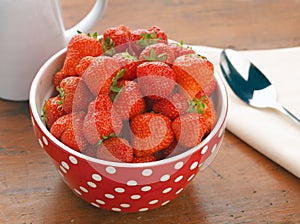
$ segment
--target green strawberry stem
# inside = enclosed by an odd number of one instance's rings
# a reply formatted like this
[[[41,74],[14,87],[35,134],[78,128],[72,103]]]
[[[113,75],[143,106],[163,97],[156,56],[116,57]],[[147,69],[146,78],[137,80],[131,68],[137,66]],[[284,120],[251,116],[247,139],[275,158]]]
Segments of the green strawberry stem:
[[[63,88],[57,86],[56,89],[59,93],[60,98],[63,100],[64,100],[65,96],[65,94]]]
[[[44,122],[47,123],[46,107],[46,105],[47,101],[45,100],[43,105],[42,108],[41,117]]]
[[[126,49],[126,51],[121,53],[121,55],[122,57],[131,61],[138,61],[138,60],[135,56],[131,55],[128,51],[128,49]]]
[[[157,42],[157,40],[161,40],[161,38],[157,38],[157,32],[153,32],[155,33],[141,34],[140,37],[141,35],[141,39],[137,41],[137,43],[140,47],[145,48],[145,47],[150,45],[158,43]]]
[[[122,78],[124,75],[126,71],[126,69],[120,69],[122,70],[118,71],[117,75],[112,79],[112,83],[110,87],[110,93],[111,91],[110,97],[113,102],[116,96],[121,90],[123,86],[121,85],[123,84],[119,84],[118,86],[118,79]]]
[[[202,114],[206,106],[204,99],[206,98],[206,95],[204,95],[199,99],[195,98],[191,101],[188,101],[188,108],[187,112],[191,113],[192,112],[197,112],[198,114]]]
[[[116,137],[118,136],[114,133],[110,133],[108,136],[104,136],[103,134],[102,139],[101,139],[95,144],[95,148],[96,147],[102,144],[103,142],[104,141],[110,138]]]
[[[114,55],[115,53],[115,48],[114,50],[115,44],[115,43],[111,38],[107,37],[107,38],[102,40],[102,48],[105,55],[110,56]]]
[[[143,58],[148,61],[163,61],[167,59],[166,52],[162,53],[158,55],[156,53],[154,49],[151,49],[150,54],[150,56],[146,55],[143,55]]]
[[[96,32],[94,32],[92,36],[90,33],[90,32],[86,34],[87,36],[97,39],[98,37],[98,33]],[[77,29],[77,33],[80,34],[84,34],[82,31],[78,30]]]

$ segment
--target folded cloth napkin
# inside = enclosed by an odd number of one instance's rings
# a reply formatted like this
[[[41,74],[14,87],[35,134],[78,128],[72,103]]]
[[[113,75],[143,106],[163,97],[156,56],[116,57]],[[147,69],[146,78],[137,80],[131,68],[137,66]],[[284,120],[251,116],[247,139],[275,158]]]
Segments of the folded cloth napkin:
[[[272,109],[260,109],[249,106],[238,98],[233,92],[223,78],[228,91],[229,101],[229,107],[227,125],[227,129],[235,135],[269,158],[300,178],[300,126],[296,124],[283,114]],[[274,85],[278,94],[278,101],[297,117],[300,118],[300,68],[299,64],[300,54],[300,46],[293,48],[288,48],[269,50],[241,51],[241,53],[250,59],[270,80]],[[221,49],[201,46],[191,46],[195,51],[200,54],[207,57],[215,66],[216,71],[222,76],[219,65],[219,60]]]

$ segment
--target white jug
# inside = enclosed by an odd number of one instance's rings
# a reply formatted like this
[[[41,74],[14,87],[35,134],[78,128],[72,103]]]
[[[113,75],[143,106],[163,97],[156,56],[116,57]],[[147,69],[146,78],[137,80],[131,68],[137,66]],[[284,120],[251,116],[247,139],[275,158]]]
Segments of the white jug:
[[[0,43],[0,98],[4,99],[17,101],[28,100],[29,91],[31,83],[40,66],[53,54],[66,46],[72,36],[79,30],[83,32],[88,32],[95,24],[99,19],[105,8],[107,0],[96,0],[94,5],[89,14],[76,25],[69,30],[65,30],[61,13],[60,0],[0,0],[0,30],[1,28]]]

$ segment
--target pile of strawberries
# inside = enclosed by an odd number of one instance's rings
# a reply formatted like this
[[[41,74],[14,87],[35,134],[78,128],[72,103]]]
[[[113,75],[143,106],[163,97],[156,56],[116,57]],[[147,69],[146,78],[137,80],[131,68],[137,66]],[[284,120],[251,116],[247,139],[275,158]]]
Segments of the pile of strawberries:
[[[198,144],[210,133],[216,122],[216,114],[213,103],[210,98],[215,88],[214,67],[206,58],[195,53],[193,49],[180,43],[169,42],[166,33],[156,26],[146,29],[132,30],[125,25],[106,29],[102,36],[79,33],[72,38],[69,42],[63,67],[53,76],[53,83],[58,93],[47,100],[44,105],[42,115],[51,133],[64,144],[77,151],[103,160],[129,162],[148,162],[160,160],[170,156],[179,154]]]

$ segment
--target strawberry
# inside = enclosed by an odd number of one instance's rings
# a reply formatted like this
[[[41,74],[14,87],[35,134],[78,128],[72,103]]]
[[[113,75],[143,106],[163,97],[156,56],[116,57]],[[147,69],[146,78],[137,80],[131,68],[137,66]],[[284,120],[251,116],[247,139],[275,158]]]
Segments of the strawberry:
[[[174,93],[166,98],[164,98],[160,100],[155,103],[154,104],[152,108],[154,112],[163,114],[164,115],[168,117],[172,120],[173,120],[180,115],[181,115],[187,112],[188,106],[187,98],[183,96],[184,95],[178,93]]]
[[[79,152],[85,149],[87,145],[87,143],[84,137],[82,132],[82,128],[83,120],[85,116],[85,112],[74,112],[76,113],[72,113],[64,115],[59,118],[55,121],[51,127],[50,132],[53,136],[69,147]]]
[[[171,65],[174,61],[175,59],[173,51],[170,46],[164,43],[156,43],[158,44],[153,44],[148,46],[140,53],[139,58],[140,61],[159,61],[164,62]]]
[[[198,113],[202,116],[203,116],[206,122],[207,126],[207,130],[206,134],[208,134],[213,128],[216,123],[217,119],[217,115],[215,110],[214,107],[213,101],[206,95],[202,93],[204,92],[199,92],[191,103],[190,106],[191,107],[192,106],[195,110]]]
[[[176,58],[172,67],[176,75],[176,79],[179,85],[187,91],[192,100],[196,95],[202,88],[206,88],[209,84],[214,78],[214,68],[211,62],[205,58],[196,54],[190,54],[188,55],[184,55]]]
[[[160,40],[162,42],[168,44],[168,38],[166,34],[162,29],[157,26],[153,26],[147,30],[152,34],[155,34],[155,38]]]
[[[134,54],[138,56],[144,48],[150,45],[158,43],[163,43],[167,44],[168,40],[166,35],[159,27],[155,26],[154,26],[149,29],[141,29],[133,30],[131,33],[131,38],[130,49],[133,53]]]
[[[119,63],[120,69],[124,69],[125,71],[125,72],[121,78],[118,80],[132,80],[136,79],[136,69],[139,63],[137,58],[129,53],[128,51],[124,51],[126,52],[122,52],[114,54],[112,57],[113,58]]]
[[[211,80],[204,88],[203,86],[203,90],[207,96],[211,96],[216,88],[216,86],[217,84],[215,79]]]
[[[100,159],[116,161],[128,162],[132,162],[133,158],[133,148],[131,147],[126,139],[117,137],[111,137],[102,141],[97,148],[96,154],[96,158]]]
[[[61,105],[61,97],[59,96],[55,96],[48,99],[43,106],[42,113],[42,117],[46,123],[48,128],[50,129],[52,125],[57,119],[65,114],[66,114]]]
[[[144,112],[145,110],[145,103],[142,95],[138,86],[136,82],[132,81],[126,81],[126,80],[122,82],[122,86],[119,91],[118,95],[116,95],[116,96],[113,103],[114,108],[119,115],[122,120],[128,120],[133,117]]]
[[[140,87],[140,88],[144,95],[150,98],[158,99],[165,98],[170,95],[174,88],[175,84],[175,74],[171,68],[166,64],[162,62],[144,62],[137,67],[137,73],[138,83]]]
[[[108,95],[100,94],[96,99],[90,103],[88,107],[88,111],[83,123],[83,133],[85,137],[90,144],[94,145],[107,136],[111,135],[112,133],[119,134],[122,128],[122,121],[119,116],[115,111],[113,107],[112,103]]]
[[[175,57],[176,58],[183,55],[190,54],[196,54],[196,52],[190,47],[186,47],[182,44],[184,43],[182,42],[178,43],[169,43],[169,45],[172,50]]]
[[[200,143],[203,137],[207,130],[207,125],[204,117],[199,114],[194,112],[195,113],[188,113],[180,116],[175,119],[172,123],[172,129],[179,144],[185,147],[193,147]]]
[[[63,109],[66,113],[70,113],[73,111],[87,110],[86,109],[91,101],[93,100],[93,96],[83,81],[81,77],[71,76],[69,76],[62,80],[59,86],[58,91],[59,89],[62,104],[61,105]]]
[[[129,45],[131,32],[129,28],[127,26],[121,25],[120,26],[107,28],[104,32],[103,35],[103,41],[102,39],[104,53],[107,54],[111,55],[115,53],[116,52],[123,52],[127,49]]]
[[[82,58],[76,67],[76,73],[81,77],[82,77],[87,69],[96,59],[96,57],[90,56],[86,56]]]
[[[131,42],[135,42],[144,38],[147,37],[148,33],[149,34],[151,33],[146,29],[136,29],[132,31],[131,30],[130,40]],[[149,35],[148,37],[150,37]]]
[[[95,57],[100,55],[103,53],[102,48],[102,44],[98,41],[96,33],[93,37],[89,35],[83,34],[78,34],[73,36],[68,45],[67,50],[66,56],[63,67],[63,71],[65,75],[70,76],[77,75],[76,72],[76,67],[82,58],[86,56],[93,56]]]
[[[60,70],[54,74],[53,78],[52,82],[53,80],[53,83],[54,87],[58,87],[60,83],[63,79],[67,77],[64,73],[62,68],[61,70]]]
[[[106,56],[98,56],[94,61],[88,68],[82,77],[84,81],[95,97],[99,94],[109,94],[109,90],[112,82],[112,78],[116,75],[120,67],[118,62],[114,59],[110,57]]]
[[[133,135],[132,138],[132,143],[134,150],[135,156],[140,157],[150,155],[160,150],[169,146],[172,142],[174,138],[173,132],[171,128],[171,120],[165,116],[160,114],[149,113],[146,113],[135,116],[130,122],[130,127]]]

